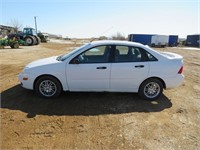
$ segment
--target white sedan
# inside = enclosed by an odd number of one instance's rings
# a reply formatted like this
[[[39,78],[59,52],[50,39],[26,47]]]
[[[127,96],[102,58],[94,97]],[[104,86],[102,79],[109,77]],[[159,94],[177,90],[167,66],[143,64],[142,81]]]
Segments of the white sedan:
[[[69,53],[60,56],[56,56],[35,61],[27,65],[19,76],[22,87],[35,91],[40,96],[47,98],[56,97],[63,91],[71,91],[100,92],[137,92],[142,98],[152,100],[158,98],[162,93],[164,89],[173,88],[181,85],[184,79],[184,75],[182,74],[183,68],[183,57],[177,54],[168,52],[158,52],[148,47],[138,43],[123,41],[116,41],[109,40],[105,41],[97,41],[86,44]]]

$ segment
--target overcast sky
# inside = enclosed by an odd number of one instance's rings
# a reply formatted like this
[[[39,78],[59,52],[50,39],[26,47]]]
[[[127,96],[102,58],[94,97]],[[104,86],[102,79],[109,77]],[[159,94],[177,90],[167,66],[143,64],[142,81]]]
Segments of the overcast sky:
[[[37,16],[37,20],[38,30],[54,34],[59,34],[70,37],[88,37],[111,36],[119,32],[126,36],[131,33],[144,34],[164,34],[168,35],[170,34],[177,35],[184,38],[189,34],[195,34],[200,33],[200,0],[128,0],[81,0],[0,0],[0,24],[7,25],[11,25],[12,20],[16,20],[25,27],[28,26],[35,27],[34,20],[34,16]]]

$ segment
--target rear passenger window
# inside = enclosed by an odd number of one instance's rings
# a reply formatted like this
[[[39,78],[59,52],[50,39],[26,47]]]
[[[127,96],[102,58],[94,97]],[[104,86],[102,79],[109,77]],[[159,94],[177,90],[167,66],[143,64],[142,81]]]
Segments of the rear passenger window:
[[[134,47],[124,46],[116,46],[115,50],[115,54],[114,57],[115,55],[114,59],[115,57],[115,62],[138,62],[142,61],[142,54],[140,50],[140,49]]]
[[[157,61],[157,60],[154,56],[147,52],[146,53],[148,60],[149,61]]]
[[[145,50],[141,48],[137,47],[127,46],[116,46],[114,56],[114,61],[117,62],[136,62],[153,61],[157,61],[157,59],[151,54]]]

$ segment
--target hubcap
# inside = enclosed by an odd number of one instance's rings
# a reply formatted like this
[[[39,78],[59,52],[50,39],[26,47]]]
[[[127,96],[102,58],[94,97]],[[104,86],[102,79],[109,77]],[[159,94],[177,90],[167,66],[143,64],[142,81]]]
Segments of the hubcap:
[[[158,83],[154,82],[151,82],[147,84],[144,88],[144,93],[146,97],[151,98],[155,98],[157,95],[158,97],[158,95],[160,92],[160,87]]]
[[[14,48],[18,48],[19,46],[20,45],[16,43],[15,45],[14,43]]]
[[[31,44],[32,42],[33,41],[29,38],[27,38],[26,41],[27,44]]]
[[[42,95],[48,97],[52,96],[56,93],[57,89],[57,88],[54,82],[53,82],[49,80],[45,80],[41,82],[39,86],[39,90]]]

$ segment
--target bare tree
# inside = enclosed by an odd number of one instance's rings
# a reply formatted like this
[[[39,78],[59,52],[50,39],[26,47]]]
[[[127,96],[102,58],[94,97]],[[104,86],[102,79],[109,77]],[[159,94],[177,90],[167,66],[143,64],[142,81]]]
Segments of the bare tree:
[[[109,39],[105,36],[101,36],[97,39],[102,40],[104,40]]]
[[[10,24],[14,29],[15,34],[16,33],[20,30],[22,29],[22,25],[18,20],[14,19],[12,19],[10,23]]]
[[[126,40],[126,38],[122,33],[118,32],[117,31],[116,35],[113,35],[112,38],[114,40]]]

